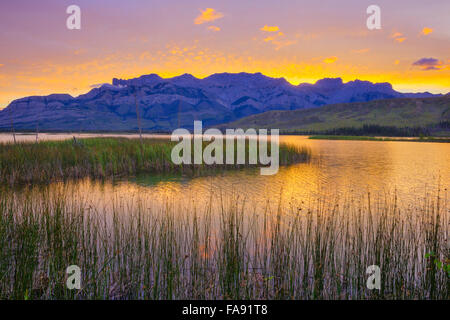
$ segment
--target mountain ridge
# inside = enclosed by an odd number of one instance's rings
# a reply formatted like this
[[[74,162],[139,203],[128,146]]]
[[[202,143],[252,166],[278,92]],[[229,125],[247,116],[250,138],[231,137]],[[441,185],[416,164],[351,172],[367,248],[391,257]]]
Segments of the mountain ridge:
[[[33,96],[17,99],[0,112],[0,129],[10,128],[12,121],[17,129],[32,129],[38,126],[43,130],[137,130],[136,111],[136,98],[141,116],[142,128],[147,131],[169,131],[179,127],[191,128],[194,120],[203,120],[206,126],[215,125],[234,121],[247,116],[274,110],[292,110],[316,108],[331,104],[353,102],[364,102],[383,99],[442,96],[429,93],[402,93],[394,90],[390,83],[374,83],[367,81],[355,80],[344,83],[341,78],[324,78],[313,84],[303,83],[295,86],[282,78],[272,78],[259,73],[217,73],[202,79],[186,74],[170,78],[163,78],[156,74],[150,74],[130,79],[113,78],[111,84],[104,84],[76,97],[66,94],[53,94],[46,96]]]
[[[336,104],[323,106],[319,109],[276,110],[249,116],[230,123],[219,125],[218,129],[227,129],[240,128],[244,129],[253,128],[279,129],[284,133],[323,134],[372,135],[365,127],[372,127],[377,135],[417,135],[422,134],[442,136],[450,136],[450,93],[443,96],[426,98],[404,98],[384,100],[375,100],[367,102],[357,102]]]

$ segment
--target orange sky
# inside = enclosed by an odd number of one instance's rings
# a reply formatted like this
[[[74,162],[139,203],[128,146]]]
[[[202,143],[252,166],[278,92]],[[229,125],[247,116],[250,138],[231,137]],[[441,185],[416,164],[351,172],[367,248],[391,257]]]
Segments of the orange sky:
[[[111,81],[112,77],[127,78],[153,73],[166,77],[187,73],[202,77],[219,72],[261,72],[272,77],[284,77],[293,84],[312,82],[324,77],[341,77],[346,81],[357,79],[379,82],[391,82],[397,91],[412,91],[450,92],[450,1],[377,1],[381,9],[381,30],[368,30],[366,26],[366,9],[373,1],[356,0],[338,1],[268,0],[188,1],[162,0],[140,1],[96,0],[62,1],[46,0],[37,2],[18,0],[0,3],[0,108],[7,106],[13,100],[24,96],[56,93],[69,93],[75,96],[86,92],[94,85]],[[66,25],[66,7],[71,4],[79,4],[82,14],[82,30],[67,30]]]

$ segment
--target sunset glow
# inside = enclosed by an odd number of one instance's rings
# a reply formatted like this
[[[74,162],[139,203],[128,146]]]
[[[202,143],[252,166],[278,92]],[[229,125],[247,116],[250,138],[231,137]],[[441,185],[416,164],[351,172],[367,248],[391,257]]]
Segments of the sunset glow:
[[[66,9],[73,2],[48,0],[36,2],[19,0],[0,3],[0,39],[2,46],[0,53],[0,108],[4,108],[15,99],[31,95],[43,95],[53,93],[68,93],[75,96],[89,91],[91,87],[103,83],[110,83],[112,78],[130,78],[154,72],[165,78],[188,73],[201,78],[217,72],[259,72],[272,77],[283,77],[293,84],[312,82],[325,77],[341,77],[345,82],[356,79],[391,83],[398,91],[446,93],[450,91],[450,2],[436,1],[378,1],[382,14],[382,29],[369,31],[366,26],[366,8],[370,3],[352,0],[341,3],[329,0],[318,2],[308,1],[172,1],[133,1],[103,0],[95,1],[79,0],[75,2],[82,10],[82,30],[67,30],[65,23],[67,18]]]

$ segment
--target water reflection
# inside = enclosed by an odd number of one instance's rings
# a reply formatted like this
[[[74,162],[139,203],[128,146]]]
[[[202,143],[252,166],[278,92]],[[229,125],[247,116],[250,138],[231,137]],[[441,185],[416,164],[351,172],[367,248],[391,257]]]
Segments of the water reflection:
[[[427,190],[436,190],[439,184],[444,189],[448,187],[450,180],[450,144],[401,142],[363,141],[342,141],[310,140],[305,137],[291,136],[282,136],[282,141],[311,147],[313,161],[280,168],[278,174],[271,176],[261,176],[258,169],[250,169],[227,172],[211,176],[193,178],[172,176],[143,176],[119,184],[122,189],[132,188],[134,183],[142,187],[141,192],[154,195],[175,193],[179,197],[184,194],[192,193],[199,201],[205,197],[209,197],[211,192],[234,192],[250,199],[260,200],[282,194],[284,198],[303,198],[325,194],[338,194],[375,192],[389,193],[395,190],[401,198],[410,201],[423,196]]]
[[[363,195],[369,191],[373,194],[391,194],[395,191],[405,206],[412,204],[419,198],[423,198],[428,191],[436,191],[440,184],[443,196],[447,196],[450,179],[450,144],[440,143],[393,142],[375,141],[340,141],[312,140],[299,136],[282,136],[281,141],[310,147],[312,151],[312,159],[310,163],[302,163],[281,168],[277,174],[272,176],[261,176],[258,168],[230,171],[194,178],[182,175],[142,175],[122,181],[110,182],[97,182],[87,179],[70,183],[59,183],[49,186],[54,190],[60,189],[74,199],[84,199],[93,207],[110,209],[115,199],[124,200],[131,203],[145,202],[147,206],[156,207],[167,201],[177,200],[182,208],[184,203],[194,203],[200,206],[220,197],[231,198],[231,195],[245,199],[253,208],[264,207],[269,200],[274,207],[282,200],[287,203],[309,201],[320,196],[332,199],[353,196]]]

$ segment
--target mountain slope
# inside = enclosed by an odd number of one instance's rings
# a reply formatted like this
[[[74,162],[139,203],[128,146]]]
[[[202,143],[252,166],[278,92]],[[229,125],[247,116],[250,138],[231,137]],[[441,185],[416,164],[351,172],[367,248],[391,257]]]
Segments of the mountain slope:
[[[437,126],[442,123],[448,123],[450,119],[450,94],[441,97],[425,98],[408,98],[337,104],[324,106],[320,108],[288,111],[271,111],[256,115],[249,116],[228,124],[221,125],[220,128],[277,128],[285,132],[324,132],[341,128],[360,128],[364,125],[373,125],[402,128],[427,127]]]
[[[320,80],[313,84],[292,85],[282,78],[271,78],[258,73],[254,74],[242,73],[234,74],[223,73],[212,75],[202,80],[187,74],[172,78],[164,79],[155,74],[145,75],[138,78],[126,80],[113,78],[112,84],[105,84],[75,98],[66,94],[55,94],[43,97],[32,96],[13,101],[9,106],[0,112],[0,129],[10,128],[13,121],[15,128],[33,130],[37,125],[42,130],[92,130],[121,131],[137,129],[136,112],[136,99],[138,104],[143,129],[149,131],[169,131],[179,127],[192,128],[194,120],[202,120],[206,126],[216,125],[236,120],[251,115],[273,110],[291,110],[313,108],[335,103],[377,100],[415,96],[422,97],[434,96],[428,93],[412,94],[399,93],[388,83],[374,83],[357,80],[345,83],[340,78]]]

